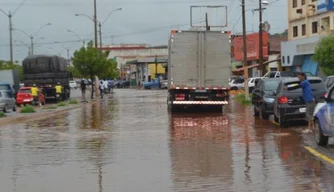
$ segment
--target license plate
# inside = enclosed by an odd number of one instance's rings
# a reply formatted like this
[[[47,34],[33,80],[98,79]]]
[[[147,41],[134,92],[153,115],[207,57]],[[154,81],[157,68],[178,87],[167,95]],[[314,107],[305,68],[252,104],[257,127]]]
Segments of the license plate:
[[[299,108],[299,110],[301,113],[305,113],[306,112],[306,108]]]
[[[200,93],[206,93],[208,91],[206,90],[195,90],[195,92]]]
[[[25,99],[22,101],[26,102],[30,102],[30,99]]]

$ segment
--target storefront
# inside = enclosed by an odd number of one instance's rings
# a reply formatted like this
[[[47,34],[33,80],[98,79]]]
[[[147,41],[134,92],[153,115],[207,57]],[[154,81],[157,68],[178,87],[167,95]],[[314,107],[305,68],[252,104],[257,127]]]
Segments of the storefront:
[[[320,38],[319,36],[314,36],[316,37],[306,38],[283,42],[281,44],[281,61],[283,69],[287,71],[305,72],[309,72],[313,74],[314,75],[319,75],[319,70],[318,63],[312,60],[312,57],[314,53],[315,49]]]

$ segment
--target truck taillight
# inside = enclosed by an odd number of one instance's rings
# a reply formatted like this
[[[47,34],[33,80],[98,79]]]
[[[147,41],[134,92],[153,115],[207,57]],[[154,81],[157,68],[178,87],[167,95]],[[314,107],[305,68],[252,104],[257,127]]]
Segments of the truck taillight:
[[[288,98],[284,96],[279,97],[279,100],[278,100],[280,104],[284,104],[288,103]]]
[[[223,94],[216,94],[216,97],[223,97]]]
[[[178,100],[184,100],[185,98],[185,94],[175,94],[175,99]]]

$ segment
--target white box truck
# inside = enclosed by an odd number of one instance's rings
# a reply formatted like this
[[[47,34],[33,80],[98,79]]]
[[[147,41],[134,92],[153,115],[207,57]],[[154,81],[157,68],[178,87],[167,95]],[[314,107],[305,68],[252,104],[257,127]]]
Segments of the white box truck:
[[[191,106],[209,106],[223,109],[223,106],[229,103],[229,82],[231,71],[231,36],[229,32],[211,31],[177,31],[173,30],[170,35],[169,44],[168,71],[168,96],[167,101],[168,107],[172,112],[180,108]]]

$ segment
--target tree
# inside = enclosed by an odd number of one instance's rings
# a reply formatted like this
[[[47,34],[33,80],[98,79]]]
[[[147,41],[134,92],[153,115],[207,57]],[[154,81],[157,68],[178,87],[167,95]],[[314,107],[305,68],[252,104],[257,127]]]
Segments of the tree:
[[[323,37],[319,42],[315,50],[315,52],[312,58],[314,61],[318,62],[320,70],[327,76],[329,75],[333,75],[334,73],[334,35],[328,35],[330,36]]]
[[[21,82],[23,79],[23,69],[21,65],[19,65],[19,63],[17,61],[14,63],[2,61],[0,61],[0,70],[5,70],[14,69],[18,70]]]
[[[84,47],[74,52],[73,63],[74,67],[74,71],[76,71],[80,76],[85,78],[89,77],[92,81],[94,80],[94,76],[98,76],[100,78],[114,78],[116,74],[117,69],[116,68],[116,64],[112,59],[108,59],[109,53],[110,52],[105,52],[101,51],[96,48],[93,47],[93,43],[89,41],[86,48]],[[93,85],[92,88],[91,98],[93,98]]]

